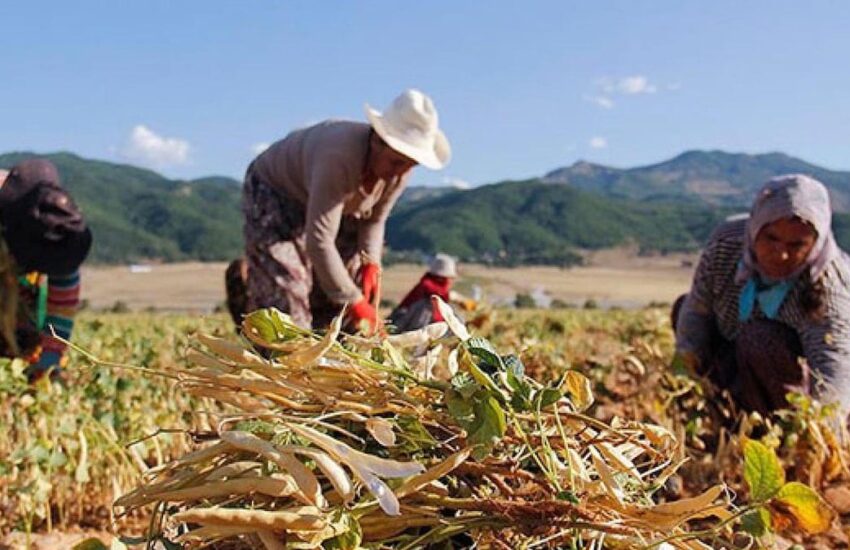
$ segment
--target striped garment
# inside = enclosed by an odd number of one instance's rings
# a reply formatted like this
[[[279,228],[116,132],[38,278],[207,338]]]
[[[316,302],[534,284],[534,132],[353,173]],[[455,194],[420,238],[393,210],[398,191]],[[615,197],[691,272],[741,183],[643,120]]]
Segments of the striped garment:
[[[789,291],[775,319],[795,330],[800,339],[807,362],[813,373],[812,392],[824,402],[839,402],[843,410],[850,411],[850,258],[843,252],[829,263],[822,275],[825,289],[825,305],[823,318],[812,320],[801,305],[801,285],[797,285]],[[736,282],[735,277],[744,249],[747,220],[735,220],[723,224],[714,232],[701,256],[690,291],[685,302],[676,327],[677,351],[694,353],[704,362],[710,353],[712,326],[716,326],[722,336],[729,341],[735,340],[742,325],[739,319],[739,297],[744,284]],[[763,313],[756,308],[752,318],[765,318]]]
[[[64,343],[53,337],[52,331],[65,340],[69,340],[73,329],[74,317],[79,306],[80,298],[80,275],[78,270],[68,275],[53,275],[47,276],[47,309],[44,328],[41,333],[41,345],[42,351],[34,368],[38,370],[43,370],[60,365],[61,360],[66,348]],[[38,291],[31,289],[21,289],[24,293],[24,299],[32,306],[37,298],[33,294]]]

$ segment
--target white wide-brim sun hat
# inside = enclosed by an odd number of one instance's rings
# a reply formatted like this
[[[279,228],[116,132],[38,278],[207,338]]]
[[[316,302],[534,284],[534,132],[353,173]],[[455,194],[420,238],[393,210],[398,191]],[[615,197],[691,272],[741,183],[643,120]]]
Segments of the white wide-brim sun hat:
[[[438,127],[438,115],[431,98],[417,89],[409,89],[399,95],[383,113],[366,104],[365,111],[370,124],[377,133],[391,148],[428,168],[436,170],[443,168],[451,159],[451,147],[445,135]]]
[[[452,257],[443,253],[437,253],[429,265],[428,273],[439,276],[450,278],[457,278],[457,273],[456,260]]]

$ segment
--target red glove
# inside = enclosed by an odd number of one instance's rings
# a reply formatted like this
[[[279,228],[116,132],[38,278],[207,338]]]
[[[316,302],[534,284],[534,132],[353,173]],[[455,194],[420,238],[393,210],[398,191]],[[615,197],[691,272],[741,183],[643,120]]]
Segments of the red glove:
[[[371,304],[374,304],[380,293],[380,278],[381,270],[377,263],[364,263],[360,269],[360,273],[362,290],[365,300]]]
[[[354,330],[360,331],[370,335],[374,334],[378,326],[377,311],[365,297],[350,307],[348,314],[349,322],[354,328]]]

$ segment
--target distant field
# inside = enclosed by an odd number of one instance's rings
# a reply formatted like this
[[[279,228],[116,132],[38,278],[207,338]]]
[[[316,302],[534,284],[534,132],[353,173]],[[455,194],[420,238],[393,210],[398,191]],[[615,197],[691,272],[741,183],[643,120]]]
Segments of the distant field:
[[[593,256],[591,265],[568,269],[548,267],[493,268],[477,265],[464,265],[458,287],[462,291],[469,292],[474,284],[480,287],[486,299],[499,303],[511,301],[518,292],[544,292],[551,297],[577,304],[593,299],[603,306],[638,307],[654,301],[669,302],[688,288],[692,271],[690,257],[641,258],[627,257],[611,252]],[[84,269],[83,297],[93,309],[109,308],[119,300],[134,310],[149,308],[172,311],[210,311],[224,301],[223,263],[178,263],[153,266],[150,272],[134,273],[127,267],[93,267]],[[398,302],[424,272],[424,266],[398,265],[387,269],[384,278],[384,297]]]

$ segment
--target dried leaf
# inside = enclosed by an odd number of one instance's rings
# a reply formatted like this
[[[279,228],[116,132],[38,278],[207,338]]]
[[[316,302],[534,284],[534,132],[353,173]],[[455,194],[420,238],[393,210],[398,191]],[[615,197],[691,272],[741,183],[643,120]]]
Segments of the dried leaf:
[[[628,506],[624,507],[624,513],[632,519],[637,521],[646,526],[665,531],[671,530],[689,520],[713,516],[725,519],[731,516],[727,509],[728,503],[714,504],[726,488],[721,485],[717,485],[694,497],[661,504],[647,508]]]
[[[799,482],[789,482],[780,489],[774,498],[772,504],[777,505],[786,510],[793,516],[796,524],[810,534],[818,534],[828,530],[835,515],[834,511],[827,505],[813,489]]]
[[[423,487],[436,480],[448,474],[465,461],[471,454],[474,448],[468,447],[453,454],[443,461],[420,474],[411,478],[395,491],[398,498],[402,498],[416,492]]]
[[[366,429],[378,443],[385,447],[393,447],[396,443],[396,436],[393,430],[393,424],[384,418],[378,417],[372,417],[367,420],[365,424]]]
[[[435,305],[451,332],[461,340],[465,341],[469,339],[470,335],[464,324],[460,320],[454,312],[452,308],[437,296],[432,296],[432,304]]]
[[[592,391],[592,386],[590,380],[582,374],[576,371],[566,371],[561,387],[561,390],[569,393],[570,399],[575,406],[579,411],[583,411],[590,407],[594,401],[594,397]]]
[[[301,350],[297,350],[282,358],[280,360],[288,366],[299,367],[305,367],[315,363],[333,347],[340,332],[345,312],[344,311],[332,321],[326,333],[323,337],[320,342]]]
[[[620,452],[617,448],[606,442],[601,442],[596,445],[596,447],[605,457],[608,463],[616,469],[622,472],[628,473],[638,479],[641,479],[641,476],[634,464]]]
[[[624,502],[624,493],[622,488],[615,478],[613,470],[605,463],[599,452],[594,447],[590,447],[589,450],[594,467],[606,492],[622,506]]]
[[[401,349],[423,345],[442,337],[449,331],[448,323],[442,322],[430,324],[420,329],[390,336],[386,339],[394,346]]]

